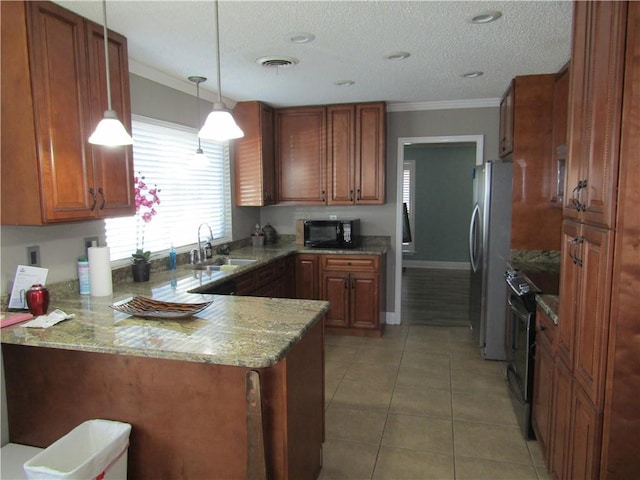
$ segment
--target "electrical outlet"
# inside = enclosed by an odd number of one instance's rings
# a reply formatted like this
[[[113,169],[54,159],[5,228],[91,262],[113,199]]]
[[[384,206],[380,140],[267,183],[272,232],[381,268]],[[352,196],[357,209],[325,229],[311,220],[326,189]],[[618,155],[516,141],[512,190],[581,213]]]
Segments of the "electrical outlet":
[[[337,215],[335,214],[330,214],[329,217],[330,220],[337,220]]]
[[[40,255],[39,246],[29,246],[31,247],[27,247],[27,264],[30,266],[40,267]]]
[[[97,236],[93,236],[91,237],[86,237],[83,239],[84,243],[84,247],[85,257],[88,257],[88,248],[92,246],[94,241],[96,246],[97,246],[99,242],[99,237]]]

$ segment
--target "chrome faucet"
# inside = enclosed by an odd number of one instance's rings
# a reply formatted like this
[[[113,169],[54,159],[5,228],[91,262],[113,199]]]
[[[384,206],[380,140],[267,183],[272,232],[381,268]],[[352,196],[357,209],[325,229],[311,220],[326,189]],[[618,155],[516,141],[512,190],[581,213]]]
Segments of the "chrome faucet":
[[[198,256],[197,263],[200,263],[207,258],[206,254],[204,250],[201,245],[201,238],[200,231],[201,227],[206,226],[209,231],[209,238],[211,242],[213,240],[213,236],[212,231],[208,223],[203,223],[199,225],[197,235],[198,237],[197,242],[197,246]]]

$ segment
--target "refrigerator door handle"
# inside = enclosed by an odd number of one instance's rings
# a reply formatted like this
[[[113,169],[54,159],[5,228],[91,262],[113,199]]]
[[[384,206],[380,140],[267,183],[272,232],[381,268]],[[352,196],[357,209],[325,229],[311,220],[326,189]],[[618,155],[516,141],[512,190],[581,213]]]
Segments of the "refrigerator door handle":
[[[473,272],[476,272],[478,267],[478,260],[479,249],[476,249],[477,239],[477,224],[479,220],[480,210],[477,202],[474,207],[470,222],[469,233],[469,254],[472,268]]]

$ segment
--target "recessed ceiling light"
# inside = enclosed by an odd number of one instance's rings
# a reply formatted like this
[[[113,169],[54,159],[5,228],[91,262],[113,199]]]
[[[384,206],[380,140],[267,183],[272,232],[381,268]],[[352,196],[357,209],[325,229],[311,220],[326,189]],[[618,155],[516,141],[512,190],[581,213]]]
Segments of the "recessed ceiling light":
[[[481,71],[471,71],[461,75],[462,77],[467,78],[476,78],[481,76],[485,73]]]
[[[315,38],[315,35],[307,32],[295,32],[289,34],[285,37],[286,41],[291,43],[300,44],[312,42]]]
[[[399,51],[401,52],[396,52],[385,56],[384,58],[390,60],[403,60],[409,57],[411,53]]]
[[[340,80],[333,83],[337,86],[349,86],[354,85],[355,82],[351,80]]]
[[[484,24],[492,22],[498,19],[502,16],[502,13],[498,11],[489,11],[473,16],[469,22],[476,24]]]
[[[283,56],[279,57],[271,56],[261,57],[256,60],[256,63],[265,67],[287,67],[298,64],[299,60],[293,57],[287,57]]]

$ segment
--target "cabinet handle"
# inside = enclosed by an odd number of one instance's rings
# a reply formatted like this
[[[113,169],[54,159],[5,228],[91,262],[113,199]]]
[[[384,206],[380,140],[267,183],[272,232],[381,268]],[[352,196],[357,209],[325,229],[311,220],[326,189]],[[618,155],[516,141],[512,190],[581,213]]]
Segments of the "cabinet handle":
[[[351,287],[353,289],[355,289],[355,284],[356,284],[355,280],[352,280]]]
[[[103,187],[99,187],[98,189],[98,193],[99,193],[102,199],[101,205],[99,207],[100,210],[103,210],[106,204],[106,197],[102,188]]]
[[[344,288],[347,289],[349,288],[349,283],[348,279],[345,279],[344,282]]]
[[[354,197],[353,193],[354,194],[353,190],[350,190],[350,201],[354,201]]]
[[[95,208],[97,203],[97,197],[95,192],[93,188],[89,188],[89,193],[93,198],[93,203],[90,208],[90,211],[94,211]]]
[[[360,201],[361,199],[361,190],[358,188],[357,190],[356,201]]]
[[[326,194],[325,190],[322,190],[322,203],[326,203]]]

